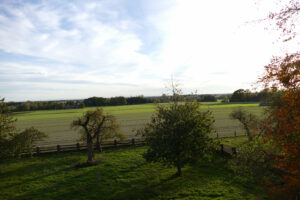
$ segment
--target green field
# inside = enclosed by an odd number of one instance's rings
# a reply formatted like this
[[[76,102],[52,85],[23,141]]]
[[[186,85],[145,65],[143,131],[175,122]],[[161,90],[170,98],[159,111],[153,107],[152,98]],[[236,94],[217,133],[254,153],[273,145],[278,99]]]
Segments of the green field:
[[[131,147],[129,148],[115,149],[101,153],[96,153],[96,159],[100,161],[100,165],[84,168],[76,168],[75,165],[86,160],[86,152],[61,153],[45,155],[38,157],[16,159],[8,160],[4,163],[0,163],[0,200],[41,200],[59,199],[68,200],[76,200],[109,199],[113,200],[148,199],[218,199],[222,200],[237,199],[251,199],[256,200],[263,199],[267,199],[262,186],[251,181],[246,178],[234,175],[228,168],[227,164],[228,158],[219,154],[216,154],[211,158],[211,163],[206,160],[202,160],[192,165],[188,165],[183,168],[183,177],[174,176],[177,169],[163,166],[159,163],[147,163],[141,155],[146,151],[146,147]]]
[[[82,115],[82,113],[90,109],[96,109],[95,108],[88,108],[79,109],[59,110],[23,112],[17,113],[14,115],[18,119],[17,126],[21,130],[27,127],[34,126],[48,134],[49,138],[44,141],[39,142],[39,146],[50,146],[60,144],[60,145],[67,144],[72,144],[76,143],[79,137],[78,133],[70,128],[70,125],[73,120]],[[204,110],[211,110],[215,118],[215,128],[219,136],[223,137],[226,136],[233,136],[235,131],[240,135],[245,134],[237,121],[229,119],[229,113],[238,108],[238,107],[242,107],[247,110],[258,115],[263,114],[263,107],[259,107],[257,103],[236,103],[232,104],[212,103],[205,103],[200,107]],[[141,105],[135,105],[117,106],[103,107],[104,111],[116,116],[118,121],[122,125],[122,130],[128,138],[136,137],[132,130],[141,127],[148,122],[152,114],[155,110],[155,104],[143,104]]]

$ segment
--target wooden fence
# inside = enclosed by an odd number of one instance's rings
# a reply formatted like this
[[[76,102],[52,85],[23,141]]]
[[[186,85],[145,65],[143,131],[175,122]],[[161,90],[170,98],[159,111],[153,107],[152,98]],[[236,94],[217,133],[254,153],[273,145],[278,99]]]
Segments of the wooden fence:
[[[62,145],[50,146],[44,146],[40,147],[38,146],[33,149],[32,150],[32,154],[38,156],[45,153],[55,153],[77,151],[85,150],[87,149],[87,145],[82,143],[77,143],[75,144]],[[132,146],[144,145],[145,143],[143,139],[139,139],[133,138],[132,139],[123,141],[117,141],[117,140],[106,142],[102,144],[101,143],[101,148],[104,149],[119,147]],[[23,155],[25,155],[29,154],[29,152],[24,152]],[[95,146],[94,146],[95,148],[97,147]]]
[[[88,145],[80,143],[75,143],[77,144],[62,145],[50,146],[46,146],[40,147],[38,146],[33,149],[32,150],[32,155],[38,156],[42,154],[49,153],[53,153],[68,152],[86,150]],[[145,141],[141,138],[131,138],[133,139],[122,141],[118,141],[116,140],[108,142],[101,144],[101,148],[104,149],[120,147],[137,146],[146,144],[145,143]],[[233,155],[237,153],[237,151],[236,147],[233,147],[229,145],[221,144],[220,147],[220,152],[229,155]],[[28,152],[24,152],[23,155],[27,155],[31,153]]]

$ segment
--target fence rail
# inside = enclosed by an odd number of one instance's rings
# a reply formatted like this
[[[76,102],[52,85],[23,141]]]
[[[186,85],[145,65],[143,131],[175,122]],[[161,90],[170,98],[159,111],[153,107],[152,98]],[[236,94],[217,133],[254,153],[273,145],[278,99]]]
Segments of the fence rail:
[[[87,149],[87,145],[82,143],[78,143],[74,144],[61,145],[51,146],[44,146],[40,147],[38,146],[34,148],[33,148],[31,152],[25,152],[21,154],[23,155],[33,155],[38,156],[42,154],[49,153],[53,153],[68,152],[85,150]],[[129,140],[119,141],[115,140],[101,144],[101,148],[104,149],[119,147],[134,146],[144,145],[145,143],[144,139],[140,138],[133,138]],[[219,151],[222,153],[229,155],[233,155],[237,154],[237,148],[229,145],[221,144],[220,147]],[[96,150],[96,145],[94,147]]]

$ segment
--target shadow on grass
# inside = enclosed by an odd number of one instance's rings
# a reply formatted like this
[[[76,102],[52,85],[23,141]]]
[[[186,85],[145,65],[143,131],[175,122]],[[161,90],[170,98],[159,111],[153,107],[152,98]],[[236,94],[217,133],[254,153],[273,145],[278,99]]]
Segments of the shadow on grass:
[[[24,185],[29,184],[32,182],[43,180],[45,178],[53,176],[76,169],[76,165],[71,166],[67,164],[72,163],[80,162],[78,158],[68,157],[70,158],[66,159],[62,157],[64,155],[51,155],[51,157],[57,156],[57,159],[51,159],[50,163],[49,157],[29,158],[24,158],[17,160],[17,163],[19,163],[22,165],[19,167],[15,167],[15,169],[14,170],[10,170],[7,172],[5,172],[0,175],[0,179],[4,178],[15,177],[21,177],[25,175],[27,177],[23,179],[21,178],[17,180],[18,181],[11,184],[7,184],[1,187],[1,189],[3,189]],[[39,160],[38,164],[34,162],[38,159],[40,159]],[[48,172],[46,171],[52,171],[49,173],[45,173],[43,172]],[[42,175],[38,175],[37,177],[37,174],[44,174]],[[33,177],[31,178],[27,178],[28,177]],[[28,161],[29,159],[29,162],[25,162]]]
[[[187,166],[183,169],[183,177],[173,176],[176,172],[176,168],[167,168],[158,163],[146,163],[140,155],[141,152],[136,153],[133,149],[129,149],[127,154],[122,154],[122,151],[107,154],[103,162],[96,166],[77,169],[72,166],[66,166],[54,172],[49,173],[30,179],[25,179],[22,183],[22,187],[34,187],[22,193],[15,199],[62,199],[66,200],[71,199],[112,199],[116,200],[120,199],[171,199],[195,197],[199,199],[210,199],[228,197],[227,199],[239,199],[241,196],[234,198],[230,193],[244,192],[247,198],[248,193],[247,188],[240,182],[233,179],[233,175],[226,167],[227,159],[219,155],[215,155],[212,162],[201,161],[193,165]],[[17,185],[11,185],[12,189]],[[59,160],[56,164],[60,164]]]

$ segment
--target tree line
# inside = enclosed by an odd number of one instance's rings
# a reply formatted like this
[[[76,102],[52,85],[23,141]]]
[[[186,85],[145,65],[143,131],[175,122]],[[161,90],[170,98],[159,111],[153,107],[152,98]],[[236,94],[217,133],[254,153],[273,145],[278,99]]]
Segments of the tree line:
[[[53,110],[70,109],[74,109],[86,107],[105,106],[131,105],[143,104],[148,103],[167,103],[172,102],[172,97],[162,93],[162,96],[154,97],[145,97],[142,95],[130,97],[119,96],[115,97],[108,98],[102,97],[92,97],[82,100],[53,101],[37,101],[15,102],[8,102],[6,103],[10,112],[30,111],[41,110]],[[223,103],[234,102],[260,102],[267,105],[271,98],[271,95],[274,95],[274,92],[272,92],[268,89],[264,89],[258,92],[252,92],[248,89],[238,89],[231,95],[220,95],[220,96],[208,94],[204,95],[181,95],[182,98],[187,98],[196,100],[199,102],[216,102],[220,99]],[[280,93],[280,91],[277,92]]]
[[[270,92],[272,91],[268,88],[267,88],[257,92],[252,92],[248,89],[239,89],[235,91],[234,91],[229,100],[231,102],[259,102],[266,103],[270,101],[271,101],[272,96],[274,96],[274,91]],[[280,92],[279,90],[278,92]]]
[[[88,107],[97,106],[108,106],[127,105],[134,105],[139,104],[152,103],[154,102],[153,98],[146,98],[142,95],[139,96],[129,97],[120,96],[108,98],[100,97],[91,97],[87,99],[84,99],[83,103]]]
[[[8,110],[11,112],[30,111],[41,110],[53,110],[68,109],[81,108],[85,107],[84,103],[82,101],[76,100],[69,100],[67,101],[38,101],[14,102],[7,102]]]
[[[106,106],[129,105],[142,104],[149,103],[153,103],[155,99],[151,98],[146,98],[142,95],[138,96],[132,97],[126,97],[128,98],[121,96],[108,98],[100,97],[92,97],[82,100],[78,100],[56,101],[37,101],[15,102],[7,102],[6,105],[8,106],[8,110],[11,112],[29,111],[42,110],[53,110],[70,109],[74,109],[86,107],[101,106]]]
[[[15,102],[8,102],[6,103],[10,112],[30,111],[41,110],[53,110],[70,109],[74,109],[86,107],[107,106],[131,105],[151,103],[166,103],[171,102],[171,96],[166,96],[168,95],[164,94],[159,97],[145,97],[142,95],[130,97],[119,96],[115,97],[108,98],[102,97],[92,97],[82,100],[78,100],[56,101],[37,101]],[[196,98],[200,102],[209,102],[209,101],[213,102],[217,101],[216,97],[212,95],[198,95],[192,98]]]

